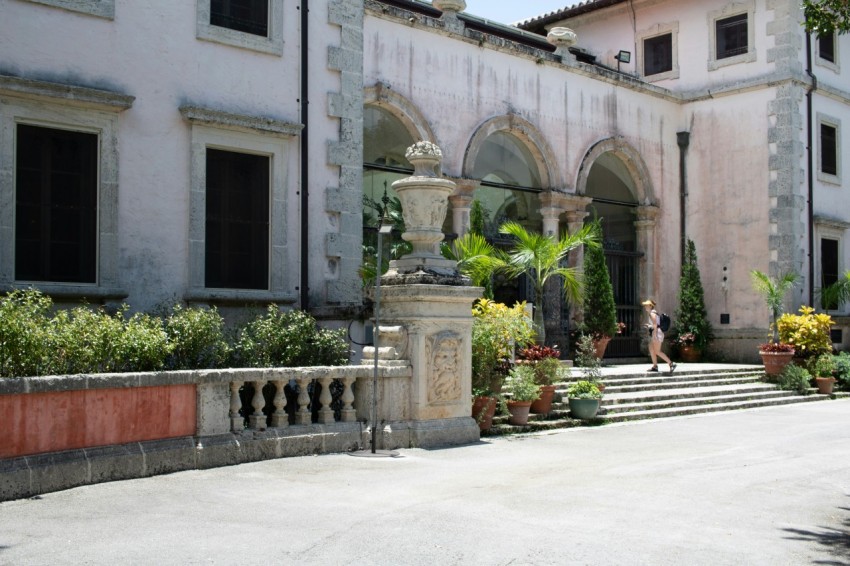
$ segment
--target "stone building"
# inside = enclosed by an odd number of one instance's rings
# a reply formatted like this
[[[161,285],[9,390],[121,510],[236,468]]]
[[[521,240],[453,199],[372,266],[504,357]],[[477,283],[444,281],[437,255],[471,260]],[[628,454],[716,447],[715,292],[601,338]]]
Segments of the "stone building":
[[[709,314],[719,336],[715,347],[731,360],[752,360],[769,324],[765,307],[749,286],[751,268],[775,274],[794,269],[805,278],[787,307],[816,303],[816,290],[850,268],[850,249],[845,245],[850,214],[843,163],[850,159],[840,124],[850,122],[850,81],[840,65],[850,57],[847,37],[811,38],[803,30],[797,0],[590,0],[511,28],[461,12],[464,2],[399,0],[196,0],[192,2],[108,0],[0,0],[0,288],[34,285],[64,300],[126,301],[138,310],[175,300],[218,305],[227,316],[270,302],[308,309],[324,320],[345,323],[362,315],[363,293],[359,272],[374,210],[393,181],[411,173],[403,151],[415,141],[427,140],[441,147],[443,174],[457,183],[444,231],[451,236],[467,230],[472,199],[483,202],[491,236],[506,218],[546,233],[573,230],[594,215],[601,216],[620,318],[630,326],[613,351],[625,356],[638,351],[639,299],[652,295],[668,311],[674,310],[684,238],[696,242]],[[547,303],[547,335],[562,341],[573,313],[552,299]],[[497,282],[502,299],[535,299],[522,282]]]

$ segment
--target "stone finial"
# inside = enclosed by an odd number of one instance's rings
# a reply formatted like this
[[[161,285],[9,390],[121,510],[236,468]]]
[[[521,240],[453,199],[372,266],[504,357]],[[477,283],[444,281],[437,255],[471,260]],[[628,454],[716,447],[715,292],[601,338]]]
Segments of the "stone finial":
[[[577,36],[575,32],[569,28],[563,27],[556,27],[551,29],[547,35],[547,41],[556,47],[556,55],[560,56],[563,61],[569,60],[574,61],[574,56],[569,52],[569,48],[577,43]]]
[[[441,169],[442,153],[440,149],[437,145],[427,141],[419,141],[406,149],[405,156],[415,169],[414,176],[421,177],[442,177]]]
[[[433,0],[431,5],[442,12],[461,12],[465,10],[467,6],[465,0]]]

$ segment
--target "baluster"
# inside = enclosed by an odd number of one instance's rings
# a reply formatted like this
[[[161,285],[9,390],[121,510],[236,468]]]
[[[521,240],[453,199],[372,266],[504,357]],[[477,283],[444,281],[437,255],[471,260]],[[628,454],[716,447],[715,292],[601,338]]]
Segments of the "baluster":
[[[322,424],[329,424],[334,423],[334,412],[331,406],[332,401],[331,384],[334,379],[330,376],[323,376],[318,380],[322,387],[319,400],[321,404],[321,408],[319,412],[319,422]]]
[[[310,397],[308,391],[308,384],[311,382],[312,378],[308,376],[300,376],[295,379],[297,379],[299,390],[297,402],[298,402],[298,408],[296,416],[296,424],[303,425],[308,425],[312,424],[312,418],[310,409],[308,407],[310,401]]]
[[[341,412],[341,422],[355,422],[356,418],[356,411],[353,407],[353,403],[355,399],[352,388],[356,378],[347,376],[340,378],[343,383],[343,393],[341,398],[343,405]]]
[[[260,430],[264,430],[266,427],[266,417],[262,411],[265,404],[265,400],[262,391],[265,381],[252,381],[255,391],[251,403],[254,411],[249,418],[249,424],[251,429]]]
[[[241,401],[239,393],[239,390],[243,383],[239,381],[230,382],[230,410],[229,414],[231,422],[231,427],[232,431],[237,432],[244,430],[244,420],[243,416],[239,414],[241,407]]]
[[[283,380],[276,380],[272,382],[276,388],[273,404],[275,410],[271,417],[271,427],[289,427],[289,421],[288,416],[285,410],[286,400],[284,388],[287,382]]]

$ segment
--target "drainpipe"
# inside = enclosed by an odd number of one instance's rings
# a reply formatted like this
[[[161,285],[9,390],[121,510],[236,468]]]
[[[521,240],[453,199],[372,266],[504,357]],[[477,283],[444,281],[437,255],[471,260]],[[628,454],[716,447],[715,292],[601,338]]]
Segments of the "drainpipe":
[[[300,153],[301,157],[301,220],[300,224],[301,232],[300,307],[305,313],[309,308],[309,256],[308,246],[309,226],[309,103],[308,98],[309,88],[308,59],[309,35],[308,26],[309,0],[301,0],[301,78],[300,111],[302,124]]]
[[[680,151],[680,165],[679,169],[680,181],[680,245],[681,265],[683,266],[685,262],[687,230],[686,229],[686,203],[688,194],[686,176],[686,155],[689,144],[690,136],[690,131],[677,132],[677,141]]]
[[[807,113],[807,154],[808,209],[808,220],[809,266],[809,297],[808,304],[814,306],[814,277],[815,273],[814,258],[814,182],[813,119],[813,95],[817,87],[817,78],[812,72],[812,48],[811,33],[806,32],[807,65],[806,72],[813,82],[806,95]]]

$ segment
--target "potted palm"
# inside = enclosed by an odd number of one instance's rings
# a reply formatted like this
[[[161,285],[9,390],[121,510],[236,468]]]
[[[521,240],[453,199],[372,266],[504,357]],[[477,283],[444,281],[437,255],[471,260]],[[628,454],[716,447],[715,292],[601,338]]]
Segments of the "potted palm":
[[[796,273],[789,272],[777,279],[757,270],[752,270],[751,275],[752,283],[755,290],[761,293],[771,314],[772,320],[771,326],[772,334],[770,341],[759,346],[759,352],[765,367],[765,371],[768,376],[774,378],[782,373],[784,368],[792,361],[795,352],[793,344],[781,342],[779,338],[778,322],[783,310],[784,297],[796,283],[799,277]]]
[[[507,407],[510,414],[510,425],[524,425],[528,423],[529,414],[532,402],[539,397],[540,387],[536,382],[533,367],[526,365],[518,365],[511,369],[510,373],[504,384],[504,392],[507,397]]]
[[[520,223],[508,222],[501,226],[500,233],[513,237],[514,241],[507,254],[507,263],[503,269],[509,277],[528,276],[534,290],[536,301],[542,307],[545,285],[551,278],[560,276],[563,284],[563,291],[567,299],[574,302],[579,300],[581,293],[581,282],[575,268],[562,266],[570,252],[584,245],[591,247],[597,242],[590,226],[586,226],[574,234],[565,233],[559,238],[528,231]],[[543,312],[541,308],[535,308],[533,317],[538,344],[545,344],[545,334]]]
[[[558,379],[561,366],[559,349],[535,344],[520,350],[518,354],[517,364],[530,366],[534,371],[536,383],[540,386],[540,395],[531,405],[531,413],[546,414],[550,413],[555,391],[554,382]]]
[[[675,343],[679,348],[679,352],[682,359],[687,362],[698,362],[702,353],[714,337],[712,326],[709,321],[705,304],[703,287],[701,281],[695,245],[693,241],[688,239],[686,248],[684,262],[682,266],[678,299],[678,307],[674,314],[675,325],[678,337]]]
[[[595,383],[585,380],[581,380],[571,385],[567,391],[570,413],[573,418],[587,420],[594,419],[599,409],[602,394]]]
[[[617,323],[616,303],[604,253],[602,246],[589,246],[584,257],[584,276],[585,290],[583,304],[583,319],[582,328],[583,332],[590,335],[593,341],[596,357],[602,359],[608,344],[615,334],[619,333],[621,327]],[[598,219],[588,225],[597,240],[601,240],[602,229]]]

